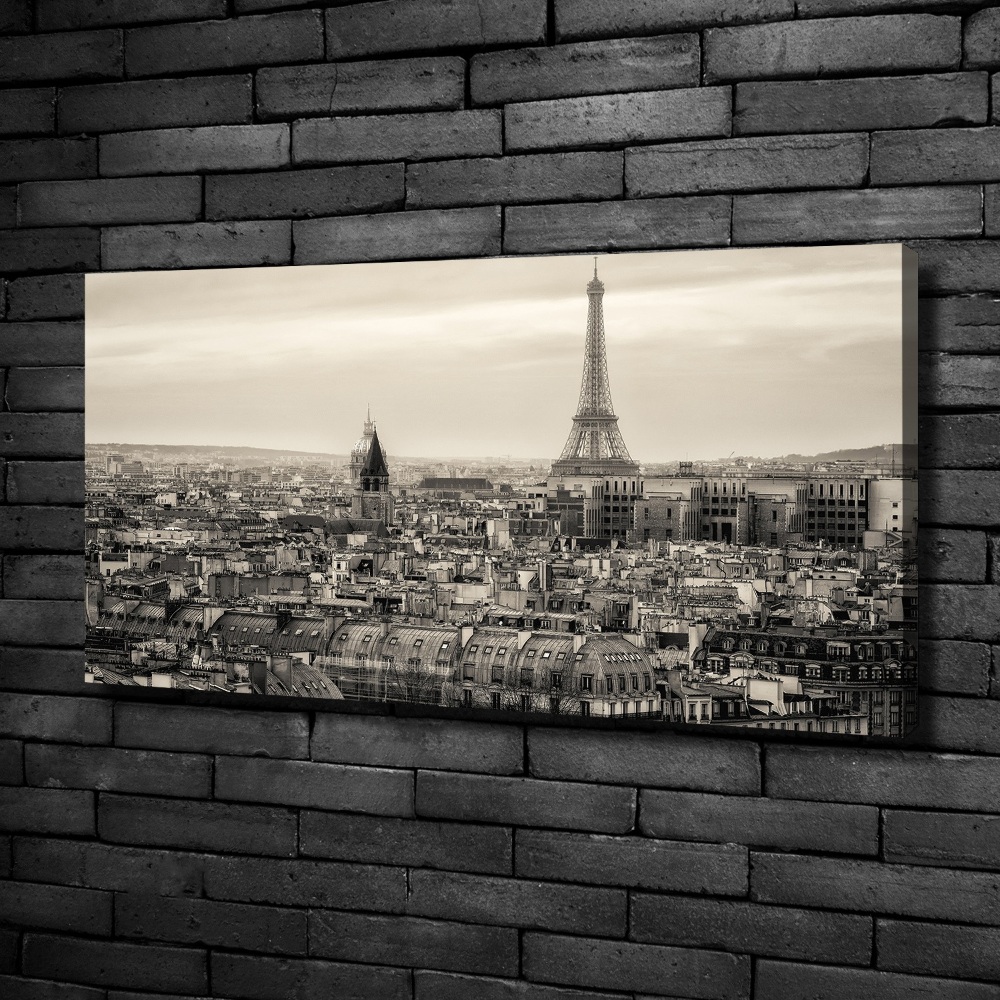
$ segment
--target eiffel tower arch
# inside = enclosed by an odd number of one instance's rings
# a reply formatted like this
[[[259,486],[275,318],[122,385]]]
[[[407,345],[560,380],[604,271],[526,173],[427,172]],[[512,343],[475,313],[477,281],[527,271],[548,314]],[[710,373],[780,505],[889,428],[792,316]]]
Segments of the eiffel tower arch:
[[[582,381],[578,405],[569,436],[559,458],[551,466],[552,476],[637,476],[640,466],[631,458],[618,425],[611,398],[606,355],[603,310],[604,283],[598,278],[595,258],[594,277],[587,285],[588,315]]]

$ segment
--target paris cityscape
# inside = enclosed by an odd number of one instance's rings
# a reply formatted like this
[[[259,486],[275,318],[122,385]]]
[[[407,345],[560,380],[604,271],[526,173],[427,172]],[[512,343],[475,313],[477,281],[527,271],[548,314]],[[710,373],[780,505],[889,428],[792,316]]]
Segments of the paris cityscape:
[[[441,261],[409,266],[396,297],[408,300],[395,319],[421,352],[408,364],[399,346],[400,389],[390,386],[394,349],[371,348],[361,308],[332,335],[369,351],[328,374],[328,396],[343,408],[325,420],[310,403],[318,350],[289,327],[273,349],[297,354],[294,392],[283,376],[263,390],[269,355],[242,321],[232,325],[248,343],[216,341],[202,365],[178,346],[177,384],[153,388],[122,366],[162,363],[163,341],[144,330],[127,340],[127,320],[100,322],[101,290],[88,288],[86,679],[93,683],[319,699],[406,702],[450,708],[673,724],[724,726],[863,736],[904,736],[916,723],[917,658],[916,483],[913,442],[882,413],[902,413],[898,371],[860,372],[856,358],[834,346],[821,369],[786,365],[790,340],[769,341],[745,318],[748,345],[728,335],[730,363],[698,364],[687,378],[683,341],[661,357],[635,329],[685,326],[682,299],[657,298],[631,274],[677,272],[680,257],[710,258],[704,253],[556,258],[562,291],[551,299],[525,294],[525,340],[491,362],[461,352],[448,324],[477,324],[472,308],[438,305],[426,289]],[[838,273],[846,284],[862,285],[884,247],[811,249],[856,253]],[[899,357],[899,319],[889,310],[879,329],[885,357]],[[504,276],[479,270],[515,299],[530,278],[512,264]],[[776,317],[772,298],[759,306],[768,328],[802,325],[797,313]],[[760,257],[718,281],[760,281]],[[893,298],[893,260],[881,257],[884,285],[870,294]],[[631,415],[657,405],[644,420],[625,423],[612,399],[624,399]],[[842,258],[817,256],[805,285]],[[468,401],[435,411],[460,382]],[[315,313],[330,313],[325,292],[304,298]],[[731,441],[744,454],[698,458]],[[687,451],[699,424],[718,435]],[[555,325],[550,349],[530,321]],[[636,303],[633,313],[613,311],[616,292]],[[791,278],[772,292],[788,303],[796,294]],[[419,414],[431,419],[434,437],[422,438]],[[662,366],[645,388],[651,356]],[[540,431],[560,421],[561,440]],[[371,307],[390,318],[394,301]],[[857,315],[874,312],[862,293]],[[629,451],[633,429],[644,450]]]

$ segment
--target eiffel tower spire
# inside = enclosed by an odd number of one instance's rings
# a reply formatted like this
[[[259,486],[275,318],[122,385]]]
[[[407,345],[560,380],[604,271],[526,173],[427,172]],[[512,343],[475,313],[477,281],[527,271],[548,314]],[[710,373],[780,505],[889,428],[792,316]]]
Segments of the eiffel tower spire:
[[[636,475],[640,467],[631,458],[620,431],[612,403],[607,366],[603,312],[604,285],[597,275],[597,261],[595,257],[594,276],[587,286],[589,305],[582,381],[578,406],[570,433],[559,459],[552,464],[553,475]]]

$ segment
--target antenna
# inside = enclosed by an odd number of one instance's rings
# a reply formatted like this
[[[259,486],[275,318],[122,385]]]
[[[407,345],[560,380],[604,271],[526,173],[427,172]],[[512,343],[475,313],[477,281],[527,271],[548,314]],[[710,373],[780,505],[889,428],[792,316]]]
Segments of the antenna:
[[[597,276],[597,261],[598,259],[595,255],[594,260],[594,277],[596,280]]]

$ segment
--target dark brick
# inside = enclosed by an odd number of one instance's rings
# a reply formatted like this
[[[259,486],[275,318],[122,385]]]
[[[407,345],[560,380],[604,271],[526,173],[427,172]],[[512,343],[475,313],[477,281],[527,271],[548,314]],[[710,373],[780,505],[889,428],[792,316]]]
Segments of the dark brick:
[[[747,893],[747,849],[732,844],[712,845],[592,835],[520,830],[516,832],[515,874],[519,877],[671,891],[742,896]]]
[[[7,500],[13,504],[61,504],[78,502],[84,496],[84,479],[83,462],[46,462],[14,461],[7,464]]]
[[[6,692],[0,703],[0,730],[7,736],[38,740],[49,740],[85,744],[108,744],[111,739],[111,704],[93,699],[41,696]]]
[[[0,647],[0,681],[5,691],[79,693],[85,690],[84,679],[84,658],[82,648],[73,650],[19,646],[4,648]]]
[[[83,305],[84,275],[60,274],[21,278],[8,283],[8,321],[17,321],[51,319],[82,319],[84,311]],[[34,331],[33,326],[28,332]]]
[[[305,264],[455,257],[495,256],[500,253],[501,215],[499,207],[489,207],[393,213],[298,221],[293,222],[294,264]]]
[[[8,408],[16,412],[39,411],[83,411],[83,368],[63,367],[47,368],[13,368],[8,373],[5,395]]]
[[[56,92],[54,87],[5,90],[3,106],[0,110],[0,135],[19,135],[50,134],[55,131],[55,98]]]
[[[984,189],[984,232],[986,236],[995,237],[1000,235],[1000,185],[987,185]]]
[[[1000,777],[992,761],[987,758],[918,752],[913,750],[866,750],[842,747],[836,749],[774,746],[767,749],[765,775],[768,796],[864,803],[886,806],[904,806],[983,811],[993,808],[1000,797]]]
[[[0,973],[7,973],[16,971],[18,961],[18,952],[20,940],[20,935],[19,931],[0,928]]]
[[[746,956],[734,956],[718,952],[526,932],[523,939],[523,976],[529,980],[608,989],[637,991],[688,997],[732,1000],[750,995],[750,959]]]
[[[869,965],[872,953],[872,925],[869,917],[763,905],[740,901],[707,900],[686,897],[634,894],[631,903],[630,937],[639,942],[723,949],[727,951],[845,965]]]
[[[722,0],[690,0],[680,3],[657,0],[633,0],[626,4],[609,6],[600,0],[555,0],[556,33],[559,40],[625,35],[629,36],[665,33],[682,29],[719,25],[764,22],[794,18],[796,5],[792,0],[748,0],[738,5],[727,4]]]
[[[764,959],[756,964],[755,995],[756,1000],[811,1000],[816,997],[862,997],[880,1000],[917,1000],[932,990],[935,1000],[996,1000],[994,987],[969,982],[938,979],[931,980],[913,975],[900,975],[868,969],[850,969],[772,961]]]
[[[107,890],[150,894],[158,896],[201,896],[203,858],[195,855],[167,851],[140,849],[89,842],[18,837],[15,841],[15,859],[14,874],[17,878]],[[246,868],[245,858],[239,861]]]
[[[608,937],[624,937],[626,929],[626,894],[624,890],[573,886],[562,886],[530,881],[417,870],[410,873],[407,913],[418,916],[451,919],[466,922],[548,930]]]
[[[941,641],[921,643],[919,677],[922,689],[939,693],[968,694],[982,697],[986,695],[989,687],[990,647],[982,643]]]
[[[73,413],[45,414],[23,413],[2,413],[0,417],[0,449],[7,458],[76,458],[81,456],[83,431],[82,414]],[[54,511],[32,512],[22,509],[5,511],[6,520],[16,528],[17,523],[37,516],[52,524],[61,516],[66,530],[74,534],[81,529],[76,523],[78,512],[57,515]],[[49,546],[38,539],[34,545],[29,538],[21,539],[20,547],[43,548]],[[63,538],[68,539],[70,534],[64,533]]]
[[[330,997],[345,998],[377,997],[381,1000],[411,1000],[410,974],[407,970],[371,967],[359,964],[272,958],[260,956],[231,954],[215,951],[211,957],[212,990],[219,995],[234,997],[253,997],[262,1000],[286,1000],[291,997]]]
[[[894,865],[881,862],[786,854],[763,854],[751,853],[751,897],[754,901],[935,919],[954,920],[977,924],[996,924],[1000,919],[995,904],[996,895],[1000,888],[1000,875],[940,868]]]
[[[945,468],[955,468],[996,467],[1000,451],[1000,416],[993,413],[927,415],[920,420],[920,467]]]
[[[450,720],[408,719],[324,714],[316,718],[311,741],[311,755],[314,760],[377,767],[426,768],[441,770],[458,770],[497,774],[521,774],[523,767],[523,742],[520,729],[512,726],[494,726]]]
[[[250,864],[244,858],[215,856],[206,859],[203,866],[205,893],[210,898],[289,906],[403,912],[406,904],[406,871],[402,868],[296,860],[254,859]]]
[[[923,485],[921,499],[923,522],[928,523],[937,523],[992,527],[1000,525],[1000,478],[992,471],[929,471],[920,473]]]
[[[0,228],[8,229],[13,227],[17,224],[16,197],[16,188],[13,186],[0,188]]]
[[[625,833],[632,829],[635,818],[636,792],[630,788],[564,782],[558,783],[525,778],[508,778],[420,771],[417,776],[416,807],[418,815],[447,819],[474,820],[497,823],[589,830],[598,832]]]
[[[1000,299],[987,296],[964,296],[956,297],[922,299],[919,304],[920,342],[921,349],[961,354],[985,354],[1000,351]]]
[[[985,582],[987,565],[986,533],[939,528],[922,528],[920,536],[920,552],[919,577],[922,582],[938,581],[947,582]]]
[[[163,74],[245,67],[324,59],[321,11],[303,10],[276,14],[130,29],[125,34],[125,66],[130,77],[156,76]]]
[[[0,921],[25,928],[37,928],[47,930],[62,930],[106,936],[112,934],[112,893],[86,889],[44,885],[31,882],[0,880]]]
[[[94,793],[89,791],[73,791],[7,786],[0,786],[0,832],[29,832],[35,834],[51,834],[93,836],[95,832],[94,809]],[[33,873],[27,878],[36,878]]]
[[[218,17],[224,17],[226,13],[226,0],[148,0],[138,5],[130,0],[77,0],[72,4],[67,4],[62,0],[36,0],[36,14],[39,30],[46,31],[74,29],[155,21],[181,20]]]
[[[212,760],[207,756],[138,750],[29,744],[25,756],[27,784],[52,787],[94,789],[99,791],[130,792],[154,795],[206,798],[212,794]]]
[[[868,136],[852,135],[802,136],[720,140],[638,148],[626,150],[625,179],[629,197],[729,191],[824,187],[857,187],[864,181],[868,163]]]
[[[103,262],[106,270],[253,266],[290,263],[292,252],[290,222],[281,220],[258,222],[212,222],[154,226],[130,226],[103,229]]]
[[[286,809],[191,801],[159,799],[102,794],[99,805],[99,829],[102,840],[131,844],[225,851],[241,854],[292,856],[296,849],[296,817],[294,811]]]
[[[3,594],[6,599],[30,599],[73,600],[82,597],[85,568],[83,555],[15,555],[9,554],[3,557]]]
[[[926,294],[955,294],[989,292],[1000,292],[1000,242],[986,240],[964,241],[934,240],[908,244],[918,253],[921,293]]]
[[[880,72],[888,65],[895,71],[934,69],[938,70],[957,69],[961,58],[961,22],[960,18],[918,14],[804,21],[789,21],[772,24],[710,29],[705,34],[705,80],[709,83],[730,80],[808,76],[850,75],[870,71]]]
[[[332,764],[223,756],[216,759],[215,797],[222,799],[280,804],[381,815],[413,816],[413,775],[409,771],[354,767]]]
[[[514,102],[592,94],[648,91],[698,86],[700,71],[700,42],[695,33],[634,40],[626,39],[484,53],[473,56],[470,65],[470,90],[473,103],[480,105],[498,105]]]
[[[921,590],[921,635],[925,638],[936,638],[991,641],[1000,641],[1000,587],[939,584],[927,586]]]
[[[272,125],[238,125],[183,129],[154,130],[103,136],[100,141],[100,172],[108,176],[238,170],[268,169],[285,166],[289,163],[289,126],[276,124]]]
[[[407,206],[417,208],[498,203],[507,204],[546,201],[570,201],[582,199],[618,198],[622,197],[622,154],[618,152],[582,152],[505,157],[501,159],[485,158],[431,162],[408,167],[406,176]]]
[[[308,756],[309,721],[305,713],[279,712],[258,712],[198,706],[190,707],[118,704],[115,716],[115,745],[183,752],[233,754],[287,758],[304,758]]]
[[[304,217],[324,216],[399,209],[404,205],[404,168],[400,163],[250,174],[236,174],[207,177],[205,181],[205,216],[209,219]]]
[[[46,551],[77,550],[82,549],[84,533],[83,511],[79,509],[59,507],[42,508],[29,506],[0,506],[0,536],[8,550]],[[4,421],[0,417],[0,427],[4,426]]]
[[[100,234],[98,229],[78,228],[60,229],[28,229],[0,232],[0,272],[15,273],[64,270],[89,271],[98,269],[100,261]]]
[[[82,365],[84,360],[83,324],[62,322],[16,323],[0,323],[0,363],[5,367],[63,365]]]
[[[61,133],[96,132],[240,124],[249,123],[252,118],[252,77],[248,74],[195,77],[184,79],[149,80],[61,88],[59,98],[58,120]]]
[[[464,824],[303,811],[300,815],[299,850],[301,854],[350,861],[405,865],[414,867],[510,875],[512,868],[512,831],[498,827]]]
[[[9,0],[0,10],[0,32],[7,33],[16,33],[27,32],[31,30],[32,18],[31,0]]]
[[[960,5],[951,0],[800,0],[796,5],[797,17],[806,18],[820,17],[843,14],[870,14],[903,10],[908,11],[925,10],[929,11],[940,10],[947,12],[953,11]]]
[[[92,987],[17,977],[0,976],[0,993],[8,1000],[106,1000],[106,995],[104,991]]]
[[[99,30],[48,34],[19,38],[0,38],[0,83],[10,83],[73,79],[99,79],[118,78],[122,77],[122,38],[120,30]]]
[[[7,785],[24,785],[23,751],[21,742],[16,740],[3,738],[0,742],[0,784]]]
[[[384,2],[354,4],[326,9],[326,48],[328,59],[348,59],[402,51],[542,42],[546,39],[546,0],[384,0]]]
[[[976,753],[993,753],[996,749],[996,735],[1000,720],[1000,701],[928,695],[921,699],[920,711],[922,718],[917,734],[921,741],[942,749],[966,751]]]
[[[45,139],[13,139],[0,142],[0,182],[6,183],[30,180],[65,179],[93,177],[97,175],[97,144],[95,140],[83,138],[49,138]]]
[[[878,810],[869,806],[803,803],[742,796],[718,796],[699,793],[641,790],[639,829],[648,836],[670,839],[731,843],[773,847],[786,850],[806,850],[875,855],[878,849]]]
[[[898,128],[920,128],[948,124],[984,124],[987,119],[989,98],[987,74],[983,73],[957,73],[922,76],[787,82],[747,82],[736,85],[733,133],[740,135],[764,133],[863,131]]]
[[[255,952],[286,954],[304,954],[306,950],[306,914],[300,911],[222,902],[200,899],[165,898],[134,893],[116,895],[114,915],[116,936],[189,944],[197,944]]]
[[[382,60],[340,64],[263,68],[256,73],[256,96],[258,117],[263,121],[307,115],[329,116],[354,112],[444,110],[461,109],[464,99],[465,61],[456,57]]]
[[[1000,127],[972,129],[949,128],[875,133],[872,137],[871,162],[871,184],[876,185],[934,183],[956,184],[1000,179]]]
[[[90,180],[22,183],[18,190],[18,220],[21,225],[34,226],[91,224],[197,218],[200,212],[201,187],[199,178],[178,178],[158,181],[148,179],[119,181]]]
[[[357,161],[414,160],[497,155],[501,152],[501,112],[496,110],[433,113],[299,120],[292,124],[292,158],[295,165],[306,165]]]
[[[965,22],[964,43],[964,58],[966,66],[996,68],[1000,65],[1000,10],[992,7],[972,13]]]
[[[581,146],[589,147],[661,140],[727,136],[730,132],[731,93],[727,86],[574,98],[509,105],[505,109],[505,151],[513,152]]]
[[[876,923],[879,968],[899,972],[958,977],[964,979],[983,979],[995,984],[1000,980],[1000,929],[960,926],[939,926],[923,923],[879,919]]]
[[[472,977],[459,974],[425,970],[414,970],[415,1000],[610,1000],[606,993],[587,992],[538,985],[516,980],[486,978],[480,976]]]
[[[731,212],[731,198],[719,195],[695,198],[649,199],[639,201],[512,207],[505,211],[504,252],[509,253],[535,253],[592,250],[660,249],[666,247],[722,246],[728,244]]]
[[[309,953],[321,957],[385,965],[412,966],[498,975],[516,976],[518,972],[518,932],[515,928],[493,927],[411,917],[347,914],[334,911],[311,911],[309,918]]]
[[[30,975],[107,986],[123,986],[195,994],[207,991],[207,958],[203,950],[156,945],[82,939],[30,933],[25,936],[23,961],[24,971]]]
[[[692,740],[688,737],[665,733],[648,734],[630,733],[626,741],[617,733],[576,732],[532,727],[528,731],[529,771],[535,777],[650,786],[661,786],[738,794],[757,794],[760,790],[759,748],[749,743],[711,739]]]
[[[995,815],[963,813],[922,812],[890,810],[885,812],[884,831],[884,856],[887,861],[966,868],[1000,869],[1000,819]]]
[[[867,190],[741,195],[733,200],[733,242],[746,244],[875,240],[979,235],[982,228],[982,195],[979,186],[871,189]]]

